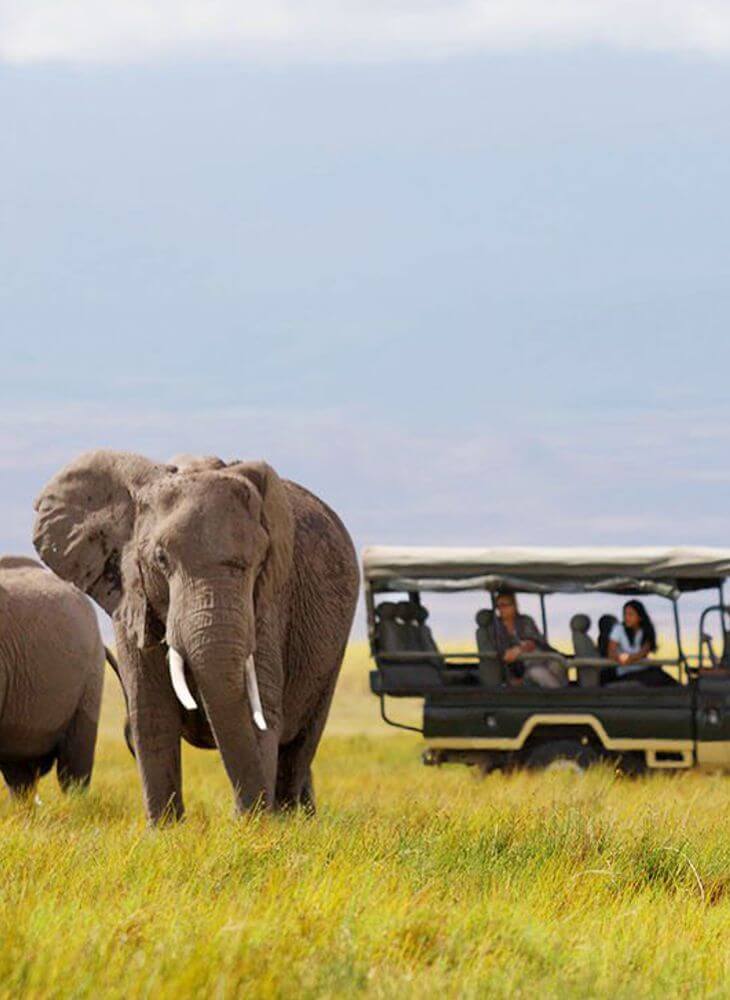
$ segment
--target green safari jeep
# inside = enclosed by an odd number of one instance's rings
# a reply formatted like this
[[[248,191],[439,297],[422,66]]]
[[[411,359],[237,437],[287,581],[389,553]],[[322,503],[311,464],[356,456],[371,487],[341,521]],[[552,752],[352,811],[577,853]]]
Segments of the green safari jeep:
[[[730,771],[730,630],[722,585],[730,572],[730,549],[686,548],[424,548],[370,547],[362,554],[370,647],[375,666],[370,676],[371,691],[380,699],[382,720],[391,725],[420,733],[424,739],[423,763],[463,762],[487,771],[510,767],[584,769],[599,760],[613,760],[623,771],[699,768]],[[547,597],[557,593],[621,595],[655,595],[670,601],[675,629],[677,657],[642,661],[639,668],[658,667],[667,679],[661,686],[649,687],[628,675],[618,683],[604,683],[607,669],[615,671],[616,663],[600,654],[586,615],[576,613],[571,621],[573,654],[558,652],[544,642],[536,651],[519,657],[523,664],[533,659],[556,665],[567,682],[551,689],[516,680],[499,647],[500,629],[495,628],[495,594],[503,590],[539,597],[544,640],[548,640]],[[475,649],[462,652],[440,651],[428,626],[423,594],[482,591],[485,605],[476,616]],[[690,656],[683,650],[679,609],[682,594],[712,589],[718,598],[700,613],[698,651]],[[422,727],[407,725],[391,717],[389,698],[423,698]],[[711,620],[721,644],[719,650],[706,628]]]

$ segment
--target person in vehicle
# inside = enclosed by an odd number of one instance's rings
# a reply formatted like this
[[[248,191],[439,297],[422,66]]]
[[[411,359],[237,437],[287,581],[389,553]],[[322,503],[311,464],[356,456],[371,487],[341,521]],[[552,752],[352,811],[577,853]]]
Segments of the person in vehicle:
[[[597,645],[600,656],[605,659],[609,658],[609,644],[611,632],[618,621],[615,615],[609,614],[605,614],[599,618],[598,625],[598,638]]]
[[[608,657],[618,665],[614,668],[608,668],[601,681],[605,684],[628,679],[639,682],[647,686],[671,686],[678,683],[659,666],[647,666],[641,664],[651,653],[657,651],[656,631],[643,603],[637,600],[630,600],[623,606],[623,621],[614,625],[609,635],[608,648]]]
[[[519,682],[523,677],[525,683],[544,688],[557,688],[566,686],[568,682],[565,669],[557,661],[521,660],[524,655],[542,650],[553,651],[530,616],[519,613],[516,596],[511,590],[503,589],[497,593],[495,601],[497,616],[494,623],[495,637],[495,645],[507,670],[507,676],[510,683]]]

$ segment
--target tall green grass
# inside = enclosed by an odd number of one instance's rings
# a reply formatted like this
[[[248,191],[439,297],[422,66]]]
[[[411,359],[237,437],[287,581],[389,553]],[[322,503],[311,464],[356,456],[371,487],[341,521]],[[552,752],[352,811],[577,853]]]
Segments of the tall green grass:
[[[359,647],[352,649],[315,768],[320,810],[315,821],[300,816],[233,819],[228,784],[217,755],[187,749],[184,761],[188,821],[165,831],[145,828],[136,773],[121,739],[119,696],[109,682],[95,777],[90,795],[63,799],[50,776],[41,785],[42,807],[19,807],[4,799],[0,804],[0,997],[221,997],[247,995],[266,997],[515,997],[655,997],[671,995],[727,996],[730,971],[730,797],[726,779],[693,773],[629,780],[602,768],[581,778],[568,773],[477,777],[466,767],[426,769],[420,763],[418,736],[390,735],[378,721],[376,700],[367,694],[366,653]]]

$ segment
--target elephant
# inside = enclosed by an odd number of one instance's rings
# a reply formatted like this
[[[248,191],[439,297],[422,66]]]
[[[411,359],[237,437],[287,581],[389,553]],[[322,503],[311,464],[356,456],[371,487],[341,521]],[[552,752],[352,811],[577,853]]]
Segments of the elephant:
[[[351,628],[360,582],[353,542],[339,517],[321,500],[299,484],[283,479],[265,461],[223,461],[212,456],[159,463],[131,453],[100,450],[82,455],[55,475],[37,498],[34,543],[44,563],[92,597],[112,617],[121,682],[127,702],[129,741],[137,760],[147,818],[152,825],[183,818],[181,739],[201,748],[218,749],[233,790],[236,813],[262,809],[316,808],[310,768],[324,727]]]
[[[75,587],[55,576],[36,560],[15,556],[0,557],[0,770],[13,797],[30,797],[40,776],[47,773],[55,762],[61,790],[88,786],[92,774],[103,684],[105,653],[95,611],[90,600]]]

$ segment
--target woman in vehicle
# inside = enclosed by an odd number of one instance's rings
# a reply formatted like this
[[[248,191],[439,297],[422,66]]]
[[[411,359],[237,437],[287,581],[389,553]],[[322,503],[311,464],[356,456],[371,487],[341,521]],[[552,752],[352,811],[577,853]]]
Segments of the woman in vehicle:
[[[519,683],[523,678],[525,683],[544,688],[556,688],[566,686],[568,682],[565,668],[555,660],[522,660],[522,656],[542,650],[553,651],[530,616],[519,613],[515,594],[511,590],[503,589],[497,593],[495,601],[497,616],[494,624],[496,649],[507,669],[508,683]]]
[[[637,600],[630,600],[623,606],[623,621],[614,625],[609,635],[608,648],[608,657],[618,665],[614,668],[608,668],[601,674],[601,683],[606,684],[628,679],[639,682],[647,686],[670,686],[678,683],[659,666],[647,666],[641,664],[651,653],[657,651],[656,631],[643,603]]]
[[[602,658],[607,659],[609,656],[609,644],[611,632],[618,621],[615,615],[609,614],[605,614],[598,619],[598,650]]]

